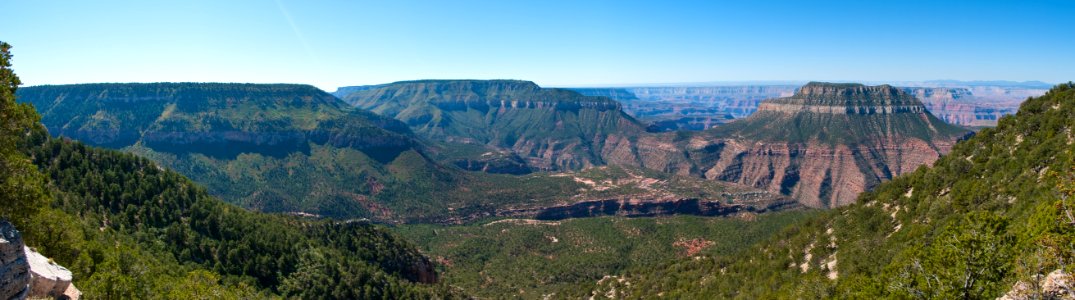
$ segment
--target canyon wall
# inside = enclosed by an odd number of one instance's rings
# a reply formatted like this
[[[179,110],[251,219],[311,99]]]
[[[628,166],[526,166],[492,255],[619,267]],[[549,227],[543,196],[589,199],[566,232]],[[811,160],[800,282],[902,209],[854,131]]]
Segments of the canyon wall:
[[[788,195],[811,207],[834,207],[852,203],[858,194],[892,177],[912,171],[920,165],[929,165],[943,154],[948,152],[958,139],[969,134],[966,130],[947,124],[932,116],[915,97],[890,86],[870,86],[846,84],[810,83],[800,89],[794,96],[767,100],[759,105],[759,111],[749,117],[716,128],[691,139],[689,155],[700,173],[706,178],[740,183]]]

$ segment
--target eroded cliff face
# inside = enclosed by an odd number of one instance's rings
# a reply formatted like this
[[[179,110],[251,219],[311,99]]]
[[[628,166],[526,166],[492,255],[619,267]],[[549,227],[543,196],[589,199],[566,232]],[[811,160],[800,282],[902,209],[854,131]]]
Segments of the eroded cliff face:
[[[759,105],[759,111],[750,117],[719,127],[692,138],[686,147],[695,172],[708,179],[734,182],[788,195],[811,207],[834,207],[853,203],[858,194],[892,177],[912,171],[922,165],[929,165],[951,148],[958,139],[967,135],[968,131],[947,124],[930,115],[914,97],[890,86],[868,86],[848,84],[809,83],[793,96],[769,100]]]
[[[930,165],[944,153],[949,152],[955,141],[941,141],[931,142],[915,139],[901,139],[900,142],[892,141],[852,145],[836,145],[813,142],[800,143],[724,140],[711,141],[701,149],[720,149],[711,153],[698,152],[703,159],[712,163],[702,171],[705,178],[739,183],[785,194],[810,207],[835,207],[853,203],[858,195],[885,180],[913,170],[922,165]]]
[[[618,142],[629,140],[646,128],[623,112],[621,103],[605,97],[586,96],[570,90],[542,88],[531,82],[510,80],[424,80],[392,83],[375,88],[353,92],[345,96],[344,100],[361,108],[395,118],[409,125],[413,131],[431,139],[446,142],[488,146],[490,152],[511,151],[525,160],[529,169],[555,171],[576,170],[605,164],[601,156],[607,147],[617,147]],[[486,167],[467,161],[464,166],[471,169]]]

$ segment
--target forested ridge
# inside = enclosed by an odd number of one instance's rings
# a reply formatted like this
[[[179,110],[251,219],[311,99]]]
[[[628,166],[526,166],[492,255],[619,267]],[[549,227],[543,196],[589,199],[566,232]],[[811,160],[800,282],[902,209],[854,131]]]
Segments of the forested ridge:
[[[376,225],[360,222],[314,221],[285,216],[250,212],[216,199],[188,179],[153,162],[131,154],[91,147],[71,140],[49,137],[30,104],[15,103],[14,91],[20,83],[10,67],[9,45],[0,43],[0,114],[3,118],[0,149],[0,186],[3,190],[0,218],[10,219],[23,233],[26,243],[71,270],[85,297],[93,299],[233,299],[291,297],[318,299],[413,298],[418,299],[450,297],[457,293],[438,283],[431,263],[406,241]]]

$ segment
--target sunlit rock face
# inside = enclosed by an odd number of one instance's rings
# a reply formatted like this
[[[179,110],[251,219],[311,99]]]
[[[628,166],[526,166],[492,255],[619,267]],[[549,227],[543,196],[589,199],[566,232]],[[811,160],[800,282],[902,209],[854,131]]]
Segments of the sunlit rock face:
[[[948,124],[931,115],[914,96],[889,85],[873,86],[854,84],[808,83],[792,96],[767,100],[761,103],[757,112],[746,118],[717,127],[691,139],[689,150],[691,160],[705,178],[739,183],[789,195],[810,207],[834,207],[852,203],[858,194],[885,180],[912,171],[920,165],[930,165],[942,154],[948,152],[957,140],[967,135],[969,131]]]

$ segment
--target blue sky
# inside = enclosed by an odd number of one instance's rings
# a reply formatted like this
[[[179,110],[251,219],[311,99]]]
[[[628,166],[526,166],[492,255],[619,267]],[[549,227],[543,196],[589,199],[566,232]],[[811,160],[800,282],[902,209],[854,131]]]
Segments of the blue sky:
[[[881,81],[947,79],[970,80],[1040,80],[1053,83],[1075,80],[1075,1],[503,1],[41,1],[7,0],[0,2],[0,39],[13,45],[15,69],[27,85],[96,82],[200,81],[308,83],[330,91],[340,86],[432,78],[524,79],[551,86],[767,80],[804,80]]]

